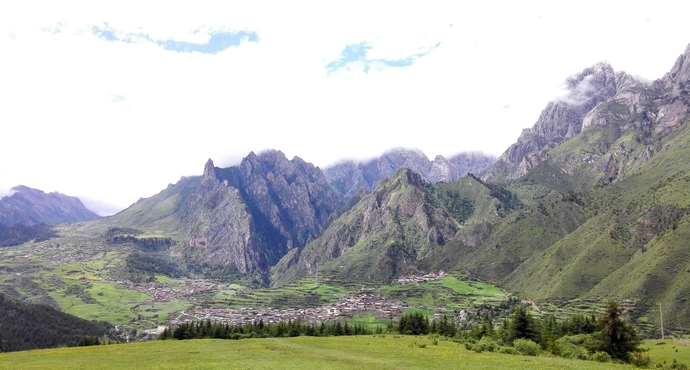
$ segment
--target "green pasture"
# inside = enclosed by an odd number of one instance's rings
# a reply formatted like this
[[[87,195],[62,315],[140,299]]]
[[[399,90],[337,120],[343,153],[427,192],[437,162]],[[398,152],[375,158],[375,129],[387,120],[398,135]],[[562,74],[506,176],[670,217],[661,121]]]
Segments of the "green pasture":
[[[686,340],[676,340],[667,338],[663,340],[659,339],[651,340],[645,340],[641,348],[648,349],[650,358],[655,363],[670,365],[676,360],[677,363],[690,364],[690,341]]]
[[[491,353],[478,353],[464,349],[462,345],[448,341],[440,341],[434,346],[431,340],[423,337],[385,335],[387,336],[332,337],[324,338],[308,337],[226,340],[153,341],[127,344],[42,350],[7,353],[0,354],[0,369],[88,369],[99,368],[134,369],[349,369],[566,369],[634,369],[630,366],[550,357],[532,357]]]
[[[190,306],[190,302],[183,300],[174,300],[167,302],[157,302],[150,304],[137,306],[135,310],[137,315],[141,315],[144,319],[149,321],[153,324],[163,324],[169,318],[170,314],[180,312]]]
[[[449,276],[439,280],[428,282],[418,283],[396,284],[380,288],[382,296],[398,300],[409,306],[424,309],[430,312],[435,309],[444,308],[458,309],[467,308],[474,304],[486,303],[491,304],[498,304],[507,299],[502,290],[495,286],[452,276]]]

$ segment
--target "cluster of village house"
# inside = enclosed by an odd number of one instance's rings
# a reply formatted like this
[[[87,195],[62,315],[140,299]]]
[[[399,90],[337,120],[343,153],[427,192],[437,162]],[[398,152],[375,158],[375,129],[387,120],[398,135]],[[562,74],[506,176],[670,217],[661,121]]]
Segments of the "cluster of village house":
[[[145,305],[157,302],[167,302],[184,297],[188,300],[195,300],[187,296],[198,293],[218,290],[226,288],[211,281],[199,279],[193,280],[189,279],[180,283],[188,288],[176,289],[167,285],[156,282],[152,282],[144,284],[135,284],[130,281],[119,281],[116,283],[127,285],[129,289],[145,294],[152,297],[138,304]]]
[[[254,308],[242,308],[238,309],[207,307],[196,306],[169,323],[173,325],[178,325],[193,319],[232,324],[242,324],[251,323],[261,320],[267,323],[275,323],[283,321],[297,320],[303,322],[318,324],[324,321],[337,319],[341,317],[351,317],[357,314],[370,313],[378,318],[384,318],[388,319],[399,315],[404,311],[402,306],[388,299],[374,296],[370,294],[350,294],[344,297],[340,298],[338,302],[314,308],[294,309]]]
[[[439,271],[438,274],[432,272],[428,274],[421,276],[417,276],[413,275],[408,277],[401,277],[394,282],[401,284],[412,283],[419,283],[432,281],[439,280],[445,277],[450,276],[443,271]]]
[[[76,262],[85,262],[94,260],[93,254],[85,253],[80,251],[69,253],[74,249],[74,245],[61,245],[43,245],[33,248],[31,252],[35,254],[46,254],[46,261],[54,265],[58,264]],[[22,260],[31,260],[33,257],[26,255],[18,255],[14,258]]]

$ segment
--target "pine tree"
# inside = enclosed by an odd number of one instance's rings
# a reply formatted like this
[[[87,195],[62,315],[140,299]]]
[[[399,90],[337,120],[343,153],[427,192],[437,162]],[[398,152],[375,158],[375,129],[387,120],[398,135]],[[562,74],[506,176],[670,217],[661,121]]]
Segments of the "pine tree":
[[[536,323],[524,307],[517,305],[510,321],[508,339],[511,344],[516,339],[528,339],[537,343],[540,342],[539,333],[536,327]]]
[[[639,347],[641,340],[633,326],[625,321],[622,315],[622,310],[619,304],[616,300],[610,300],[605,315],[599,319],[598,323],[601,330],[597,336],[601,343],[601,349],[609,354],[612,359],[616,359],[629,362],[629,352],[639,351]]]
[[[542,341],[541,339],[542,346],[545,350],[553,354],[557,355],[561,352],[556,341],[560,337],[558,323],[554,315],[550,315],[543,319],[542,332]]]

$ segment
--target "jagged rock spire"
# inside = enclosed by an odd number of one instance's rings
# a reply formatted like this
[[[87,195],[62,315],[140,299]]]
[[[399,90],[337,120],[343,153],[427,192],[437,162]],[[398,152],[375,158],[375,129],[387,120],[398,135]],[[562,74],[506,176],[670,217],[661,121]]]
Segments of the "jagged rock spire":
[[[216,179],[213,160],[209,158],[205,165],[204,170],[201,181],[205,183],[206,182],[216,180]]]

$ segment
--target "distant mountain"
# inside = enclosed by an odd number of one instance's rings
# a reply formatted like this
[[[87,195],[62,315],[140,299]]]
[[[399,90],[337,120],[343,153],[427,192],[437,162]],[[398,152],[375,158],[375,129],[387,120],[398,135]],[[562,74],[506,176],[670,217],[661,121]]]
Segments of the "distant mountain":
[[[68,223],[89,220],[99,218],[98,215],[88,210],[78,198],[64,195],[56,192],[49,193],[47,194],[40,190],[24,186],[17,186],[11,189],[16,193],[0,199],[0,225],[10,226],[15,224],[28,226],[42,223],[50,225],[64,223]]]
[[[387,152],[377,158],[364,162],[359,162],[350,160],[341,162],[324,170],[324,174],[330,183],[346,198],[350,198],[363,187],[369,193],[376,187],[381,179],[392,176],[399,168],[404,167],[408,168],[419,174],[423,180],[433,183],[454,181],[469,173],[479,174],[495,162],[496,158],[477,152],[462,153],[447,159],[439,155],[432,161],[422,152],[418,150],[412,150],[399,148]]]

